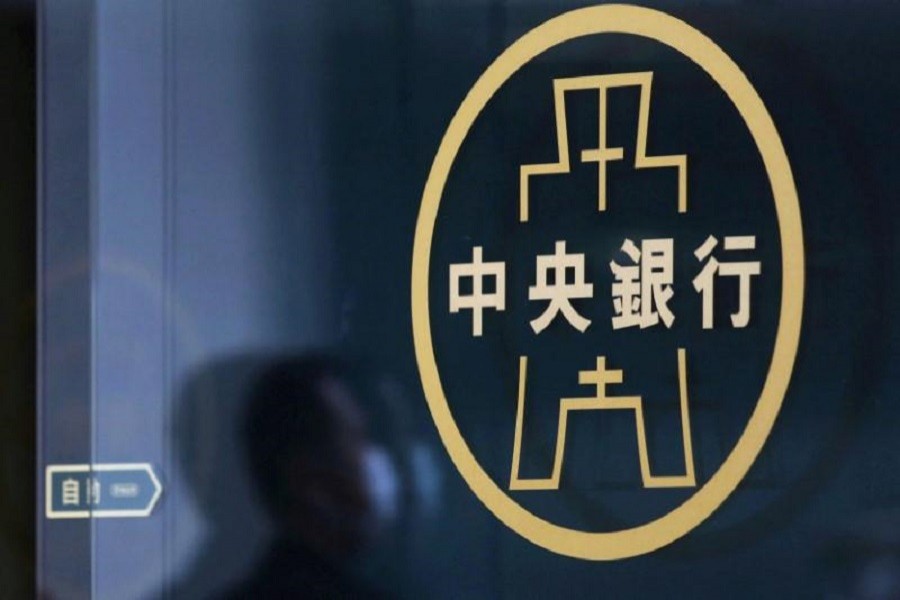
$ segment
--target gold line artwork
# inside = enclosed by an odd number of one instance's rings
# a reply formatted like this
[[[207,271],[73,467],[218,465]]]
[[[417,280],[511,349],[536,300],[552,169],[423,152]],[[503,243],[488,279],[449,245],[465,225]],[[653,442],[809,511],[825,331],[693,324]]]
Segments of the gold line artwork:
[[[520,170],[520,222],[529,221],[529,180],[531,176],[563,174],[569,173],[571,168],[566,110],[566,93],[572,91],[597,90],[599,97],[599,133],[598,148],[582,150],[581,162],[598,162],[598,211],[603,212],[607,207],[607,195],[606,166],[608,162],[622,160],[624,155],[623,147],[607,147],[607,93],[610,88],[640,87],[640,95],[634,167],[638,169],[671,167],[678,169],[678,213],[685,213],[687,209],[687,155],[647,156],[652,72],[631,73],[589,76],[554,79],[554,101],[557,136],[558,163],[521,165]]]
[[[506,526],[534,544],[564,556],[595,561],[620,560],[653,552],[682,538],[711,517],[738,488],[765,445],[785,401],[799,347],[805,283],[805,256],[800,202],[788,156],[775,123],[759,94],[740,67],[709,37],[683,21],[663,12],[636,6],[606,4],[569,11],[546,21],[515,40],[477,79],[454,114],[438,146],[422,194],[414,241],[410,283],[411,316],[416,359],[426,401],[442,442],[457,471],[478,499]],[[462,147],[489,103],[523,67],[552,49],[573,40],[607,35],[630,36],[655,42],[672,49],[709,76],[709,80],[734,106],[759,152],[771,190],[771,201],[777,223],[781,270],[780,289],[775,336],[768,368],[757,403],[737,440],[722,463],[711,467],[683,502],[657,518],[610,531],[585,530],[556,523],[520,503],[519,498],[485,470],[456,421],[445,388],[450,373],[438,367],[432,328],[432,284],[435,232],[447,184]],[[529,175],[565,171],[569,163],[565,126],[563,104],[556,102],[559,165],[518,165],[521,189],[516,219],[527,222]],[[647,140],[635,146],[636,162],[660,166],[660,159],[679,169],[681,204],[673,216],[687,211],[686,161],[678,157],[658,157],[646,161]],[[512,483],[516,482],[523,424],[527,358],[520,358],[520,402]],[[629,75],[642,82],[637,126],[645,138],[649,121],[649,75]],[[680,361],[683,418],[688,416],[684,361]],[[682,418],[686,457],[691,457],[689,420]],[[598,139],[595,159],[604,155],[605,140]],[[564,95],[565,83],[554,84],[557,99]],[[686,460],[685,476],[690,476],[691,462]],[[614,157],[619,153],[606,147],[605,152]]]
[[[623,382],[623,371],[606,368],[606,358],[601,356],[596,358],[596,370],[579,371],[579,383],[583,385],[596,385],[596,397],[562,398],[560,404],[554,461],[550,478],[523,479],[519,476],[527,371],[527,356],[520,357],[518,395],[510,483],[510,490],[516,491],[529,490],[555,490],[559,487],[565,449],[569,411],[590,410],[630,410],[634,412],[642,483],[645,488],[696,487],[687,390],[685,349],[679,348],[677,352],[679,383],[680,411],[685,470],[685,475],[669,476],[652,475],[650,465],[642,399],[638,396],[625,396],[611,397],[606,395],[606,386]]]

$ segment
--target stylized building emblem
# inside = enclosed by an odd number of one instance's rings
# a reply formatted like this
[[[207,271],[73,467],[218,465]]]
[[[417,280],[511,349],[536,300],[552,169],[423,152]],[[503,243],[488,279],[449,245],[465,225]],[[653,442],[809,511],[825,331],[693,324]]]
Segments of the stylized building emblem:
[[[425,187],[416,231],[412,270],[412,315],[417,359],[426,398],[443,443],[468,486],[501,521],[526,538],[554,552],[585,559],[613,560],[650,552],[687,534],[712,514],[742,481],[765,443],[783,402],[798,347],[803,298],[804,258],[799,204],[790,166],[776,128],[756,90],[732,60],[713,41],[680,20],[654,10],[610,4],[566,13],[532,30],[506,50],[477,81],[454,116],[438,150]],[[668,46],[703,70],[734,107],[761,159],[777,229],[770,238],[780,260],[767,262],[761,257],[758,234],[734,220],[720,229],[707,218],[701,238],[687,240],[672,232],[614,233],[610,227],[602,230],[608,254],[598,254],[595,237],[567,238],[564,232],[545,233],[552,223],[540,224],[539,208],[547,203],[575,203],[570,197],[548,197],[535,192],[536,181],[569,175],[576,164],[596,169],[593,215],[602,222],[623,206],[610,187],[610,165],[626,162],[637,171],[658,171],[672,176],[666,217],[676,222],[692,216],[690,154],[654,152],[654,70],[590,73],[548,79],[556,156],[548,162],[526,161],[518,165],[517,195],[504,227],[530,227],[522,245],[495,243],[489,239],[473,240],[461,261],[434,257],[435,230],[450,175],[464,143],[488,104],[518,71],[538,57],[569,41],[619,33]],[[683,490],[684,497],[664,513],[624,527],[597,532],[558,522],[527,507],[527,494],[562,493],[571,421],[588,414],[624,416],[637,460],[642,494],[658,493],[659,489]],[[682,337],[727,330],[735,334],[752,331],[759,297],[772,298],[779,308],[769,311],[774,338],[766,346],[768,367],[745,425],[721,463],[699,473],[695,456],[697,428],[692,426],[691,349],[684,346]],[[453,412],[454,398],[445,391],[461,389],[440,366],[438,358],[454,351],[437,349],[433,318],[447,319],[474,344],[488,344],[496,321],[527,312],[528,317],[503,338],[525,339],[517,350],[504,352],[516,396],[497,400],[509,422],[508,478],[487,471],[466,438]],[[653,336],[658,371],[671,385],[667,393],[677,410],[680,471],[659,470],[649,439],[646,400],[637,390],[642,382],[623,365],[615,335],[643,334]],[[590,355],[560,353],[551,361],[566,390],[577,384],[579,393],[539,399],[553,409],[531,413],[532,350],[542,343],[565,345],[568,339],[590,349]],[[529,453],[528,420],[542,414],[553,439],[548,473],[523,475],[523,455]],[[591,146],[573,147],[568,103],[572,94],[587,94],[593,99],[597,129]],[[638,104],[628,148],[610,138],[612,94],[630,89]],[[534,248],[517,271],[503,247]],[[768,286],[770,297],[755,293],[763,274],[779,280]],[[696,309],[688,314],[676,299],[690,295]],[[666,335],[672,336],[671,350],[660,350]],[[608,315],[598,319],[598,305],[607,306]]]

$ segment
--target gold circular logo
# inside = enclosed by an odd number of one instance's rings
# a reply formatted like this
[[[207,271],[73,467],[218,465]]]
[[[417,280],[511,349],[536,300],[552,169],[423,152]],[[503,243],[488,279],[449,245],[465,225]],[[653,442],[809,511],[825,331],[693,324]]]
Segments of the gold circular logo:
[[[651,552],[689,533],[716,510],[746,475],[770,433],[786,393],[798,347],[803,304],[804,256],[799,203],[791,169],[779,134],[760,97],[739,67],[710,39],[683,21],[656,10],[624,5],[606,5],[572,11],[543,23],[512,44],[478,79],[455,114],[437,152],[424,189],[415,235],[411,279],[413,333],[418,366],[428,405],[441,438],[457,469],[478,498],[506,525],[530,541],[556,553],[589,560],[615,560]],[[429,268],[435,222],[447,177],[467,134],[489,100],[521,67],[555,46],[576,38],[604,34],[625,34],[653,40],[673,48],[702,68],[722,89],[739,112],[762,157],[775,202],[781,246],[782,278],[780,313],[772,357],[761,395],[739,440],[718,470],[687,500],[663,516],[636,527],[610,532],[588,532],[559,526],[529,512],[499,488],[479,464],[456,425],[444,393],[434,353],[429,308]]]

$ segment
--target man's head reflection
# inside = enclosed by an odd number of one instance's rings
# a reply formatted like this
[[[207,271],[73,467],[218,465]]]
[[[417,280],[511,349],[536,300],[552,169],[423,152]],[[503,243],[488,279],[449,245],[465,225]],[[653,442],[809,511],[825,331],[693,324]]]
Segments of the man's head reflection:
[[[348,574],[348,560],[372,541],[379,527],[374,482],[371,473],[372,458],[378,455],[368,436],[365,418],[345,364],[325,355],[281,360],[266,368],[253,386],[244,425],[244,437],[251,470],[278,532],[279,541],[249,582],[239,590],[238,597],[290,597],[300,594],[306,597],[353,597],[369,595]]]

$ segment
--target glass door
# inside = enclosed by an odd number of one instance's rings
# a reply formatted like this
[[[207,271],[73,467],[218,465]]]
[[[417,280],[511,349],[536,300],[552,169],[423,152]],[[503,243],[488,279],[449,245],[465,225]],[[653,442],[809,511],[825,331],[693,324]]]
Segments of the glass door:
[[[896,9],[893,4],[706,2],[653,2],[640,5],[527,0],[303,2],[234,0],[43,0],[39,10],[38,588],[46,598],[391,597],[580,597],[604,592],[628,597],[814,597],[900,591],[898,509],[897,371],[896,202]]]

